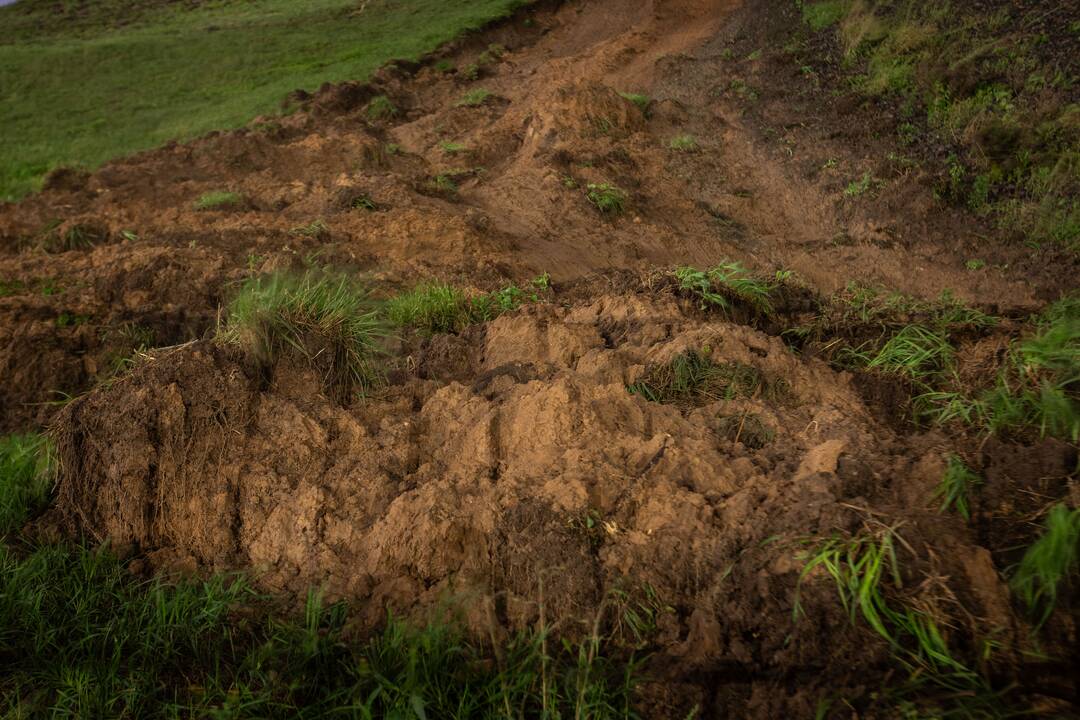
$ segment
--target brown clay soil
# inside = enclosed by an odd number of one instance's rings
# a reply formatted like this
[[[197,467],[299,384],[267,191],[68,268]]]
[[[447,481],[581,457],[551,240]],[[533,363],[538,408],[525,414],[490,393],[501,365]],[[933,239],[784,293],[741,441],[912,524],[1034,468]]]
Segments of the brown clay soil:
[[[265,589],[298,595],[314,584],[355,602],[372,628],[389,608],[406,613],[463,596],[477,627],[517,628],[536,621],[538,596],[567,632],[587,623],[612,588],[651,589],[673,612],[662,613],[645,705],[654,718],[683,717],[697,704],[705,717],[812,717],[822,696],[868,697],[894,672],[887,643],[849,619],[828,578],[812,577],[801,587],[802,618],[792,618],[803,539],[896,524],[912,584],[947,588],[950,639],[961,646],[989,633],[1005,647],[984,671],[1003,684],[1018,683],[1036,708],[1077,708],[1075,615],[1055,614],[1045,662],[1025,653],[1028,633],[1001,575],[1033,530],[1025,518],[1068,491],[1077,448],[1061,443],[983,442],[914,427],[895,411],[903,391],[792,351],[774,328],[735,323],[680,296],[659,270],[736,259],[757,270],[791,269],[820,298],[855,280],[930,299],[949,289],[962,301],[1008,317],[1030,313],[1075,284],[1077,258],[1000,240],[965,212],[941,205],[917,173],[887,173],[887,141],[874,139],[873,115],[795,90],[799,72],[768,51],[754,61],[723,51],[732,46],[780,46],[787,16],[779,3],[726,0],[578,0],[535,5],[517,17],[442,50],[424,63],[389,65],[369,84],[347,84],[294,95],[295,113],[110,163],[95,173],[55,172],[41,193],[0,211],[0,427],[2,432],[52,424],[63,458],[58,507],[65,526],[130,549],[152,568],[252,571]],[[389,388],[346,406],[327,396],[313,370],[282,361],[268,380],[211,335],[231,290],[245,277],[306,264],[344,266],[386,294],[432,277],[485,291],[550,272],[551,297],[458,334],[406,341]],[[684,350],[708,347],[713,361],[747,364],[784,391],[688,407],[648,402],[626,386]],[[961,452],[988,480],[971,522],[939,512],[930,497],[951,452]],[[584,186],[604,181],[629,191],[628,212],[605,218],[585,199]],[[464,67],[493,42],[509,50],[472,82],[432,67],[440,57]],[[133,326],[151,331],[154,349],[128,372],[99,384],[134,347]],[[843,197],[845,184],[868,169],[891,182],[878,196]],[[203,212],[192,207],[203,192],[242,192],[244,207]],[[365,103],[383,93],[402,111],[389,121],[369,122]],[[733,419],[754,416],[765,426],[759,443],[731,431]],[[457,107],[459,97],[478,86],[493,93],[480,107]],[[698,152],[676,153],[667,142],[682,132],[698,138]],[[456,169],[457,194],[438,191],[431,178]],[[655,99],[646,115],[617,92],[643,92]],[[974,255],[1011,270],[971,272],[964,263]],[[730,89],[734,78],[757,90],[753,107]],[[318,218],[327,230],[307,235],[291,231]],[[374,212],[351,207],[360,195],[375,202]],[[462,143],[466,152],[446,154],[442,141]]]

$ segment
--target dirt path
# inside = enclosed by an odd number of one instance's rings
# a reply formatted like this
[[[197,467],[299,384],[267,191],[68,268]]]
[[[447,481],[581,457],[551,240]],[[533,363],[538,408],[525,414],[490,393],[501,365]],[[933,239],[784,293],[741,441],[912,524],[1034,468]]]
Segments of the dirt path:
[[[653,643],[670,664],[649,694],[657,717],[684,717],[696,703],[708,717],[809,717],[825,693],[864,693],[866,680],[889,673],[888,645],[847,620],[829,580],[802,589],[803,621],[792,620],[804,539],[869,528],[900,527],[913,573],[949,581],[949,637],[974,644],[988,626],[1003,648],[991,671],[1006,677],[1023,665],[1021,630],[994,559],[973,530],[929,501],[956,441],[943,433],[896,427],[846,373],[794,353],[776,336],[709,315],[655,279],[658,270],[734,259],[760,271],[790,270],[821,297],[857,280],[932,300],[946,290],[967,302],[1005,314],[1031,311],[1071,283],[1058,272],[973,272],[964,266],[974,252],[1023,264],[1022,255],[938,203],[916,175],[896,174],[881,191],[849,198],[842,189],[885,155],[877,140],[858,147],[830,129],[835,111],[790,91],[788,74],[768,58],[732,57],[730,47],[772,42],[771,3],[598,0],[542,4],[417,66],[390,66],[369,85],[342,85],[296,96],[294,114],[115,162],[90,175],[57,172],[45,191],[0,213],[0,426],[7,431],[52,420],[58,393],[82,393],[139,343],[136,327],[164,349],[116,380],[64,406],[56,426],[65,460],[61,490],[63,517],[94,537],[136,547],[156,566],[254,570],[269,590],[300,593],[313,584],[367,603],[374,626],[389,606],[407,611],[436,603],[448,593],[481,593],[473,621],[513,627],[537,621],[535,597],[543,586],[550,612],[570,628],[588,618],[614,587],[663,599]],[[386,294],[433,277],[484,290],[550,272],[556,298],[456,335],[436,336],[409,348],[409,372],[380,397],[344,407],[326,397],[311,370],[285,364],[265,383],[236,354],[205,340],[234,284],[255,274],[308,265],[350,268]],[[713,361],[760,379],[752,392],[687,408],[646,401],[625,388],[684,352],[703,349]],[[604,182],[627,191],[627,212],[605,217],[586,199],[586,187]],[[1074,448],[1039,445],[1043,477],[1066,477]],[[241,193],[237,208],[196,211],[194,202],[213,190]],[[386,96],[397,112],[375,118],[369,102]],[[473,107],[458,101],[477,88],[491,93]],[[692,152],[668,146],[679,135],[694,136]],[[619,92],[648,95],[643,109]]]

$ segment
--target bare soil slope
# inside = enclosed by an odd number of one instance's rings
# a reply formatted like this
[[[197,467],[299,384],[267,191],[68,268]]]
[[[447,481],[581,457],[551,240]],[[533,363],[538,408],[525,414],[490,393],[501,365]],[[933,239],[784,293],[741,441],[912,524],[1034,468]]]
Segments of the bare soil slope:
[[[1001,648],[983,667],[989,677],[1022,683],[1036,703],[1075,703],[1077,688],[1067,666],[1044,667],[1022,655],[1029,629],[1014,611],[1002,578],[1004,533],[985,531],[1000,510],[988,506],[975,524],[939,512],[930,498],[957,439],[896,420],[888,390],[791,350],[775,328],[731,322],[675,292],[657,270],[736,259],[762,271],[793,269],[811,296],[825,296],[856,280],[931,299],[943,292],[1004,315],[1028,313],[1073,284],[1074,257],[1032,254],[987,235],[962,214],[935,203],[917,176],[899,176],[880,197],[844,198],[842,188],[880,148],[829,132],[830,116],[783,103],[782,87],[751,114],[731,81],[750,76],[763,88],[782,75],[771,59],[733,61],[724,50],[737,38],[772,33],[770,2],[597,0],[541,4],[418,65],[390,65],[370,85],[348,84],[293,95],[296,113],[112,163],[94,174],[55,173],[44,192],[0,212],[0,425],[5,431],[53,421],[63,460],[59,507],[68,526],[143,553],[154,567],[253,571],[264,588],[298,595],[314,584],[361,603],[373,628],[389,607],[406,612],[466,596],[478,632],[537,622],[538,604],[569,633],[586,628],[614,588],[667,606],[649,643],[659,656],[643,704],[654,717],[684,717],[697,705],[704,717],[812,717],[823,696],[868,697],[892,671],[888,644],[848,618],[829,578],[813,576],[797,592],[804,539],[892,526],[903,540],[911,597],[940,605],[950,642],[969,649],[990,635]],[[549,272],[555,287],[547,300],[459,333],[405,342],[391,386],[374,397],[343,405],[327,395],[313,370],[285,361],[263,378],[236,352],[208,338],[235,283],[258,273],[306,265],[348,267],[386,294],[432,277],[483,290]],[[687,406],[650,402],[626,387],[688,349],[755,377],[751,391]],[[1076,448],[1053,440],[1023,447],[991,441],[982,468],[1007,505],[1018,485],[1059,497],[1076,462]],[[627,213],[604,216],[585,197],[588,184],[613,183],[629,193]],[[88,390],[137,346],[158,347],[132,369],[60,408],[53,401]],[[964,267],[973,248],[1030,273],[971,272]],[[200,195],[225,190],[243,194],[239,208],[196,210]],[[1076,642],[1075,617],[1055,618],[1061,650]],[[698,139],[693,153],[671,149],[669,140],[687,133]],[[386,96],[398,112],[378,118],[368,103]],[[491,93],[473,106],[458,101],[479,87]],[[618,93],[644,93],[653,99],[644,109]],[[463,70],[480,58],[475,81]]]

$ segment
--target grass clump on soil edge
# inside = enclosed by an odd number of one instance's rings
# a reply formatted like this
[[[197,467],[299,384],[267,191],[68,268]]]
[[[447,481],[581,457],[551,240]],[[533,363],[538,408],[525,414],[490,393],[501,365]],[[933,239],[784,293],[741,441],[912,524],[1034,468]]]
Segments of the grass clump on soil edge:
[[[229,191],[212,191],[201,195],[195,202],[193,207],[197,210],[201,210],[205,211],[210,210],[233,209],[239,208],[244,204],[245,200],[244,196],[240,193]]]
[[[955,510],[964,520],[970,519],[970,505],[969,496],[972,490],[982,483],[982,479],[965,465],[962,459],[955,455],[950,455],[942,479],[935,491],[934,498],[940,502],[939,511],[943,513],[951,509]]]
[[[805,613],[799,598],[803,587],[818,570],[833,580],[841,602],[853,622],[860,618],[880,637],[887,642],[893,659],[908,675],[900,684],[884,692],[883,699],[897,710],[932,710],[930,717],[1000,717],[1011,716],[999,693],[994,691],[987,680],[960,657],[949,640],[959,625],[945,609],[951,598],[946,589],[940,598],[933,583],[923,583],[914,590],[906,587],[898,558],[901,549],[911,549],[894,527],[882,526],[876,529],[868,528],[850,537],[837,536],[814,542],[802,556],[804,564],[798,583],[794,605],[795,618]]]
[[[364,392],[377,386],[382,378],[376,359],[380,353],[380,340],[384,334],[378,314],[361,287],[347,277],[308,271],[302,274],[279,273],[250,280],[244,284],[229,305],[225,324],[218,332],[222,340],[239,345],[261,366],[270,368],[286,353],[296,353],[323,372],[328,386],[346,395],[353,391]]]
[[[753,274],[736,261],[729,261],[705,270],[689,267],[677,267],[674,274],[681,290],[688,291],[699,299],[702,309],[711,306],[724,311],[730,311],[734,301],[750,308],[756,314],[766,316],[773,314],[772,294],[782,282],[788,279],[792,273],[784,271],[777,272],[774,280],[766,280]]]
[[[757,368],[740,363],[714,363],[706,353],[693,350],[688,350],[674,357],[670,362],[650,368],[640,380],[628,386],[628,391],[653,402],[688,405],[703,405],[718,400],[730,400],[739,397],[752,397],[761,392],[773,397],[783,394],[785,387],[782,382],[770,383]]]
[[[1060,587],[1075,577],[1080,566],[1080,509],[1070,509],[1064,504],[1059,503],[1052,507],[1047,516],[1042,534],[1026,551],[1010,580],[1010,587],[1023,602],[1040,625],[1046,621],[1055,608]]]
[[[506,312],[514,311],[527,301],[536,302],[541,299],[541,293],[549,288],[550,278],[545,274],[532,279],[524,290],[513,283],[495,292],[473,295],[469,295],[454,286],[442,283],[424,283],[387,301],[385,311],[390,323],[398,327],[410,327],[424,334],[456,333],[475,323],[487,322]]]
[[[395,58],[415,59],[442,43],[508,14],[521,5],[520,0],[413,0],[391,3],[372,3],[358,14],[353,0],[315,0],[299,4],[288,0],[227,1],[180,8],[174,3],[137,3],[127,0],[94,3],[58,4],[23,2],[0,8],[0,25],[6,29],[0,44],[0,121],[6,141],[0,145],[0,200],[13,200],[38,187],[46,172],[57,166],[95,167],[110,159],[157,146],[171,140],[188,140],[211,130],[237,127],[257,116],[279,113],[281,99],[296,88],[314,89],[323,83],[365,79],[385,62]],[[191,68],[212,68],[213,72],[193,72]]]
[[[1036,320],[1033,335],[1013,343],[993,386],[971,396],[962,392],[929,390],[914,400],[923,415],[940,423],[958,420],[994,433],[1017,433],[1036,432],[1041,436],[1053,436],[1075,443],[1080,441],[1080,298],[1070,297],[1053,304]]]

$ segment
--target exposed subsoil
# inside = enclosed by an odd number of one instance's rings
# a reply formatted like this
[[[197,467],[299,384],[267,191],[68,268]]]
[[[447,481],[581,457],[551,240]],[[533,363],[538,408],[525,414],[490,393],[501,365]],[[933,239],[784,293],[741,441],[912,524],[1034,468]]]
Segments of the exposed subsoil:
[[[612,589],[663,599],[643,705],[650,717],[764,718],[813,716],[823,697],[851,697],[864,716],[888,716],[871,698],[895,672],[887,644],[860,623],[850,623],[828,577],[811,577],[800,588],[801,618],[792,617],[805,538],[897,525],[910,583],[947,587],[950,638],[962,647],[990,635],[1004,647],[983,669],[1004,686],[1016,682],[1031,706],[1076,710],[1077,624],[1068,602],[1051,620],[1040,650],[1062,662],[1032,661],[1029,632],[1002,579],[1040,508],[1075,489],[1076,448],[1053,440],[1030,444],[955,437],[906,422],[900,390],[871,376],[855,376],[786,346],[775,327],[756,328],[701,309],[658,278],[660,269],[735,259],[761,271],[793,269],[811,295],[825,297],[853,280],[929,299],[946,291],[984,310],[1017,318],[1075,286],[1076,258],[1000,240],[965,213],[934,202],[926,177],[897,172],[881,194],[844,198],[846,183],[887,161],[888,141],[874,138],[872,111],[840,105],[769,51],[752,61],[726,47],[779,47],[792,18],[775,2],[597,0],[539,4],[420,63],[389,65],[369,84],[344,84],[292,96],[293,114],[116,161],[91,174],[57,171],[41,193],[0,210],[0,432],[52,424],[63,457],[57,515],[67,527],[129,549],[155,569],[251,570],[265,589],[298,595],[314,584],[355,602],[372,629],[392,610],[408,613],[463,597],[474,629],[508,631],[546,618],[571,633],[587,627]],[[348,268],[386,294],[432,277],[485,291],[550,272],[552,297],[461,333],[403,342],[401,368],[385,391],[345,405],[329,397],[310,368],[282,361],[267,382],[235,351],[210,338],[235,283],[256,274],[308,264]],[[715,362],[748,365],[780,391],[683,407],[630,395],[626,386],[683,351],[704,348]],[[951,452],[960,452],[988,481],[970,522],[939,512],[931,497]],[[612,219],[596,212],[582,188],[604,181],[629,191],[629,211]],[[435,69],[436,58],[465,67],[493,42],[509,49],[474,81]],[[243,207],[199,212],[193,204],[204,192],[242,192]],[[125,373],[110,369],[135,349],[134,327],[154,348]],[[373,123],[365,104],[384,93],[401,112]],[[479,108],[455,105],[462,94],[479,86],[493,93]],[[617,92],[643,92],[654,98],[646,114]],[[437,189],[433,177],[456,170],[457,193]],[[669,150],[670,138],[695,135],[698,151]],[[736,78],[756,90],[753,105],[731,87]],[[968,270],[964,263],[975,255],[1002,269]],[[320,218],[326,230],[295,232]],[[444,140],[467,146],[448,155]],[[375,210],[352,207],[363,196]]]

